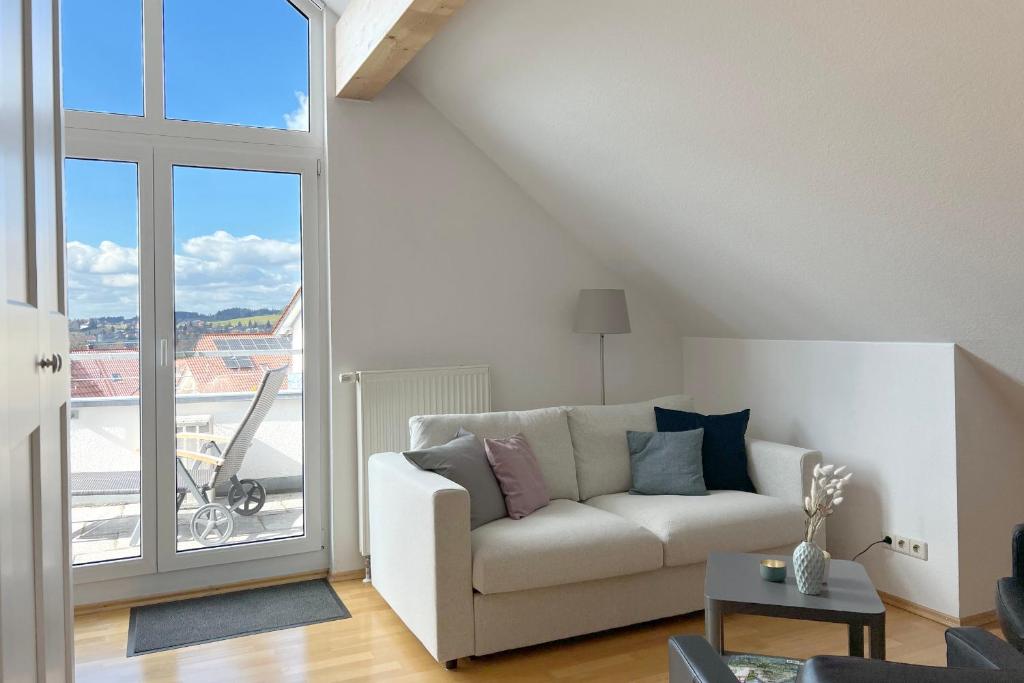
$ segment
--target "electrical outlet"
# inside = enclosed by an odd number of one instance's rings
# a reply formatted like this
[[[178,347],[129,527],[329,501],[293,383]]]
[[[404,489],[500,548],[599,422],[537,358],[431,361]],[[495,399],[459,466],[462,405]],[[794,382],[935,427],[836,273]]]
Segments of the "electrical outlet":
[[[909,546],[909,555],[922,560],[927,561],[928,557],[928,546],[926,542],[915,539],[907,539]]]
[[[892,544],[888,547],[894,552],[927,561],[928,557],[928,546],[926,542],[921,540],[903,536],[892,533],[887,533],[892,539]]]

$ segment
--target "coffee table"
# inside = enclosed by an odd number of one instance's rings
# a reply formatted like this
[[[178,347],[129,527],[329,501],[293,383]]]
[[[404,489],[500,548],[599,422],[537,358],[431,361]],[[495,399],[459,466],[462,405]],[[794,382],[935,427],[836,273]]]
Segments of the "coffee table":
[[[868,627],[870,634],[870,658],[885,659],[885,608],[863,566],[855,562],[840,560],[831,560],[828,581],[820,595],[810,596],[801,593],[796,589],[791,557],[774,555],[711,553],[706,566],[705,595],[705,614],[706,638],[720,654],[724,654],[723,618],[727,614],[737,613],[847,624],[849,629],[849,655],[864,657],[864,626]],[[787,561],[786,583],[774,583],[763,580],[759,572],[760,560],[770,557]]]

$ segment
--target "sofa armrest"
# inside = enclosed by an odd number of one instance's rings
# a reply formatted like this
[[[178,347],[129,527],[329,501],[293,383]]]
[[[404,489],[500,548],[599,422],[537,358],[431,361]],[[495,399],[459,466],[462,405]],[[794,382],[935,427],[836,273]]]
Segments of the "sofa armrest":
[[[1024,579],[1024,524],[1019,524],[1014,527],[1012,535],[1011,548],[1012,564],[1011,573],[1012,577]]]
[[[1019,673],[1005,671],[952,669],[943,667],[929,666],[843,656],[816,656],[806,661],[797,680],[801,683],[939,683],[1008,683],[1012,681],[1019,683],[1020,679]]]
[[[947,652],[947,666],[951,668],[970,668],[1020,671],[1024,670],[1024,656],[1008,643],[984,629],[973,627],[969,628],[949,628],[945,633]]]
[[[747,439],[748,471],[758,493],[778,498],[802,506],[805,496],[809,495],[809,486],[814,466],[823,462],[820,451],[806,449],[757,439]]]
[[[380,453],[370,457],[368,466],[371,579],[374,587],[413,633],[440,663],[474,654],[473,592],[471,574],[470,501],[466,489],[439,475],[419,469],[399,453]]]
[[[721,657],[703,637],[694,635],[670,637],[668,642],[669,648],[669,683],[737,683],[737,679]]]

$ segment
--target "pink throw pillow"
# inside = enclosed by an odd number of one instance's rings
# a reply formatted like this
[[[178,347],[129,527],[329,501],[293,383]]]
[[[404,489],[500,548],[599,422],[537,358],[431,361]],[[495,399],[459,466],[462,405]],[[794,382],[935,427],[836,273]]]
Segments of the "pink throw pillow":
[[[537,460],[525,437],[520,433],[504,439],[484,439],[485,452],[503,494],[508,514],[512,519],[520,519],[547,505],[551,501]]]

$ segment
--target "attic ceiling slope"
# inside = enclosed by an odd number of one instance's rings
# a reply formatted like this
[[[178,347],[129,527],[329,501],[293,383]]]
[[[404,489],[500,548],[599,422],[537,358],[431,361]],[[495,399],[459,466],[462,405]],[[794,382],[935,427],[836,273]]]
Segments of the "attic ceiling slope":
[[[1024,275],[1024,51],[1024,4],[1010,0],[990,3],[688,2],[645,0],[628,6],[609,0],[475,0],[467,4],[407,70],[403,76],[554,216],[617,268],[657,286],[675,301],[681,327],[690,335],[877,340],[960,341],[995,349],[1024,376]]]

